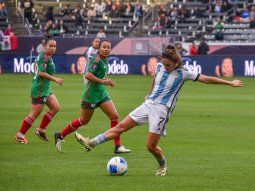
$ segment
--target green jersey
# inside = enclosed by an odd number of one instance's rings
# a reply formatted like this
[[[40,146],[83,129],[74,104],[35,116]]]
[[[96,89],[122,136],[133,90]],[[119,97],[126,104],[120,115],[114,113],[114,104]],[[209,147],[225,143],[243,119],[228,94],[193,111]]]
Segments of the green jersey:
[[[52,93],[50,89],[50,80],[38,76],[38,72],[45,72],[49,74],[49,75],[53,75],[55,72],[55,66],[51,57],[46,56],[44,52],[41,52],[38,56],[35,62],[35,71],[32,83],[31,92],[31,97],[34,98],[49,96]]]
[[[101,101],[108,97],[109,97],[109,95],[106,89],[106,88],[105,84],[98,83],[89,81],[84,87],[83,91],[83,95],[82,100],[84,102],[96,103]],[[108,66],[108,59],[101,59],[98,64],[95,61],[96,56],[93,56],[91,60],[88,67],[88,72],[90,72],[95,76],[98,78],[102,79],[106,78],[109,69]]]

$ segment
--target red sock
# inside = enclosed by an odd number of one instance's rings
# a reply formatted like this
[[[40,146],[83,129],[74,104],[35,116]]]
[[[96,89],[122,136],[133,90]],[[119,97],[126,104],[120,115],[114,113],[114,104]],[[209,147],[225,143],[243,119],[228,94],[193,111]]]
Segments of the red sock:
[[[19,132],[25,135],[28,130],[32,125],[34,121],[34,119],[33,119],[28,116],[27,115],[23,121],[22,125]]]
[[[54,116],[55,115],[50,114],[52,113],[47,112],[43,117],[43,118],[40,125],[40,129],[46,129],[47,126],[51,121]]]
[[[114,138],[114,142],[115,146],[117,145],[121,145],[121,141],[120,136],[118,136]],[[118,119],[113,119],[115,120],[111,120],[111,128],[115,127],[118,123]]]
[[[73,120],[72,122],[68,124],[69,125],[65,127],[61,133],[62,138],[63,138],[67,135],[73,132],[79,128],[79,127],[84,125],[84,124],[81,120],[80,118]]]

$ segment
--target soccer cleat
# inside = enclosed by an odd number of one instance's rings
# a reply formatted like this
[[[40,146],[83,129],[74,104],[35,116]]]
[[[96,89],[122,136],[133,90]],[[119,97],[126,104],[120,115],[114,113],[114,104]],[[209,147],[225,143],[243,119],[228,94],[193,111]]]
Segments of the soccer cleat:
[[[37,128],[35,132],[35,133],[38,137],[44,141],[48,141],[48,139],[46,135],[46,131],[45,130],[43,131],[38,128]]]
[[[121,145],[116,145],[114,150],[114,154],[122,154],[129,153],[132,151],[130,149],[126,149],[123,145],[119,146]]]
[[[156,173],[157,176],[165,176],[167,171],[167,166],[159,166]]]
[[[92,150],[92,148],[89,144],[89,138],[85,137],[84,137],[80,134],[76,132],[75,131],[75,136],[77,141],[81,144],[82,144],[86,151],[88,152]]]
[[[17,133],[15,136],[15,140],[21,143],[26,144],[28,143],[28,141],[26,137],[24,136],[25,137],[20,137]]]
[[[61,147],[63,142],[65,142],[61,136],[62,135],[58,132],[55,132],[54,135],[55,142],[55,146],[58,152],[62,152],[62,147]]]

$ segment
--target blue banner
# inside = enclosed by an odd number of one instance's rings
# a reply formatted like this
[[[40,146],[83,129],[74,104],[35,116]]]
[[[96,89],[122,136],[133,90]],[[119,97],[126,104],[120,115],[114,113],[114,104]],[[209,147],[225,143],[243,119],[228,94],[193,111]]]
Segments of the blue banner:
[[[255,76],[255,56],[195,56],[191,57],[183,57],[183,66],[188,69],[193,70],[206,75],[217,76],[224,76],[228,77],[235,76]],[[118,56],[112,55],[109,59],[109,74],[122,75],[132,74],[153,75],[155,67],[157,63],[157,57],[151,56]],[[36,57],[27,55],[0,55],[0,64],[2,68],[2,73],[33,73],[33,68],[34,62]],[[71,55],[57,55],[53,57],[53,59],[56,66],[56,73],[82,73],[87,63],[83,56]]]

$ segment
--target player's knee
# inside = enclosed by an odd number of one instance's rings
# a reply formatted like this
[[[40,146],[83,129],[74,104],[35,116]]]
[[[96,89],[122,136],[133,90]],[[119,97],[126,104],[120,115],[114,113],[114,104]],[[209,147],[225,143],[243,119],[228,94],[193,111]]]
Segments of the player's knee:
[[[36,120],[39,115],[40,114],[30,113],[28,116],[34,120]]]
[[[109,117],[109,119],[112,121],[116,121],[114,120],[118,121],[119,117],[118,113],[114,114],[111,114]]]
[[[151,143],[147,143],[146,146],[147,146],[147,150],[152,153],[156,153],[155,152],[157,148],[157,146],[155,144]]]
[[[54,107],[53,110],[54,115],[59,112],[60,108],[60,106],[58,105]]]
[[[40,115],[41,111],[34,111],[29,114],[29,115],[31,118],[35,120],[39,115]]]
[[[60,109],[60,105],[58,105],[56,109],[57,112],[59,112],[61,108]]]
[[[81,124],[85,125],[88,124],[89,120],[88,120],[84,117],[80,117],[79,119],[81,123]]]

